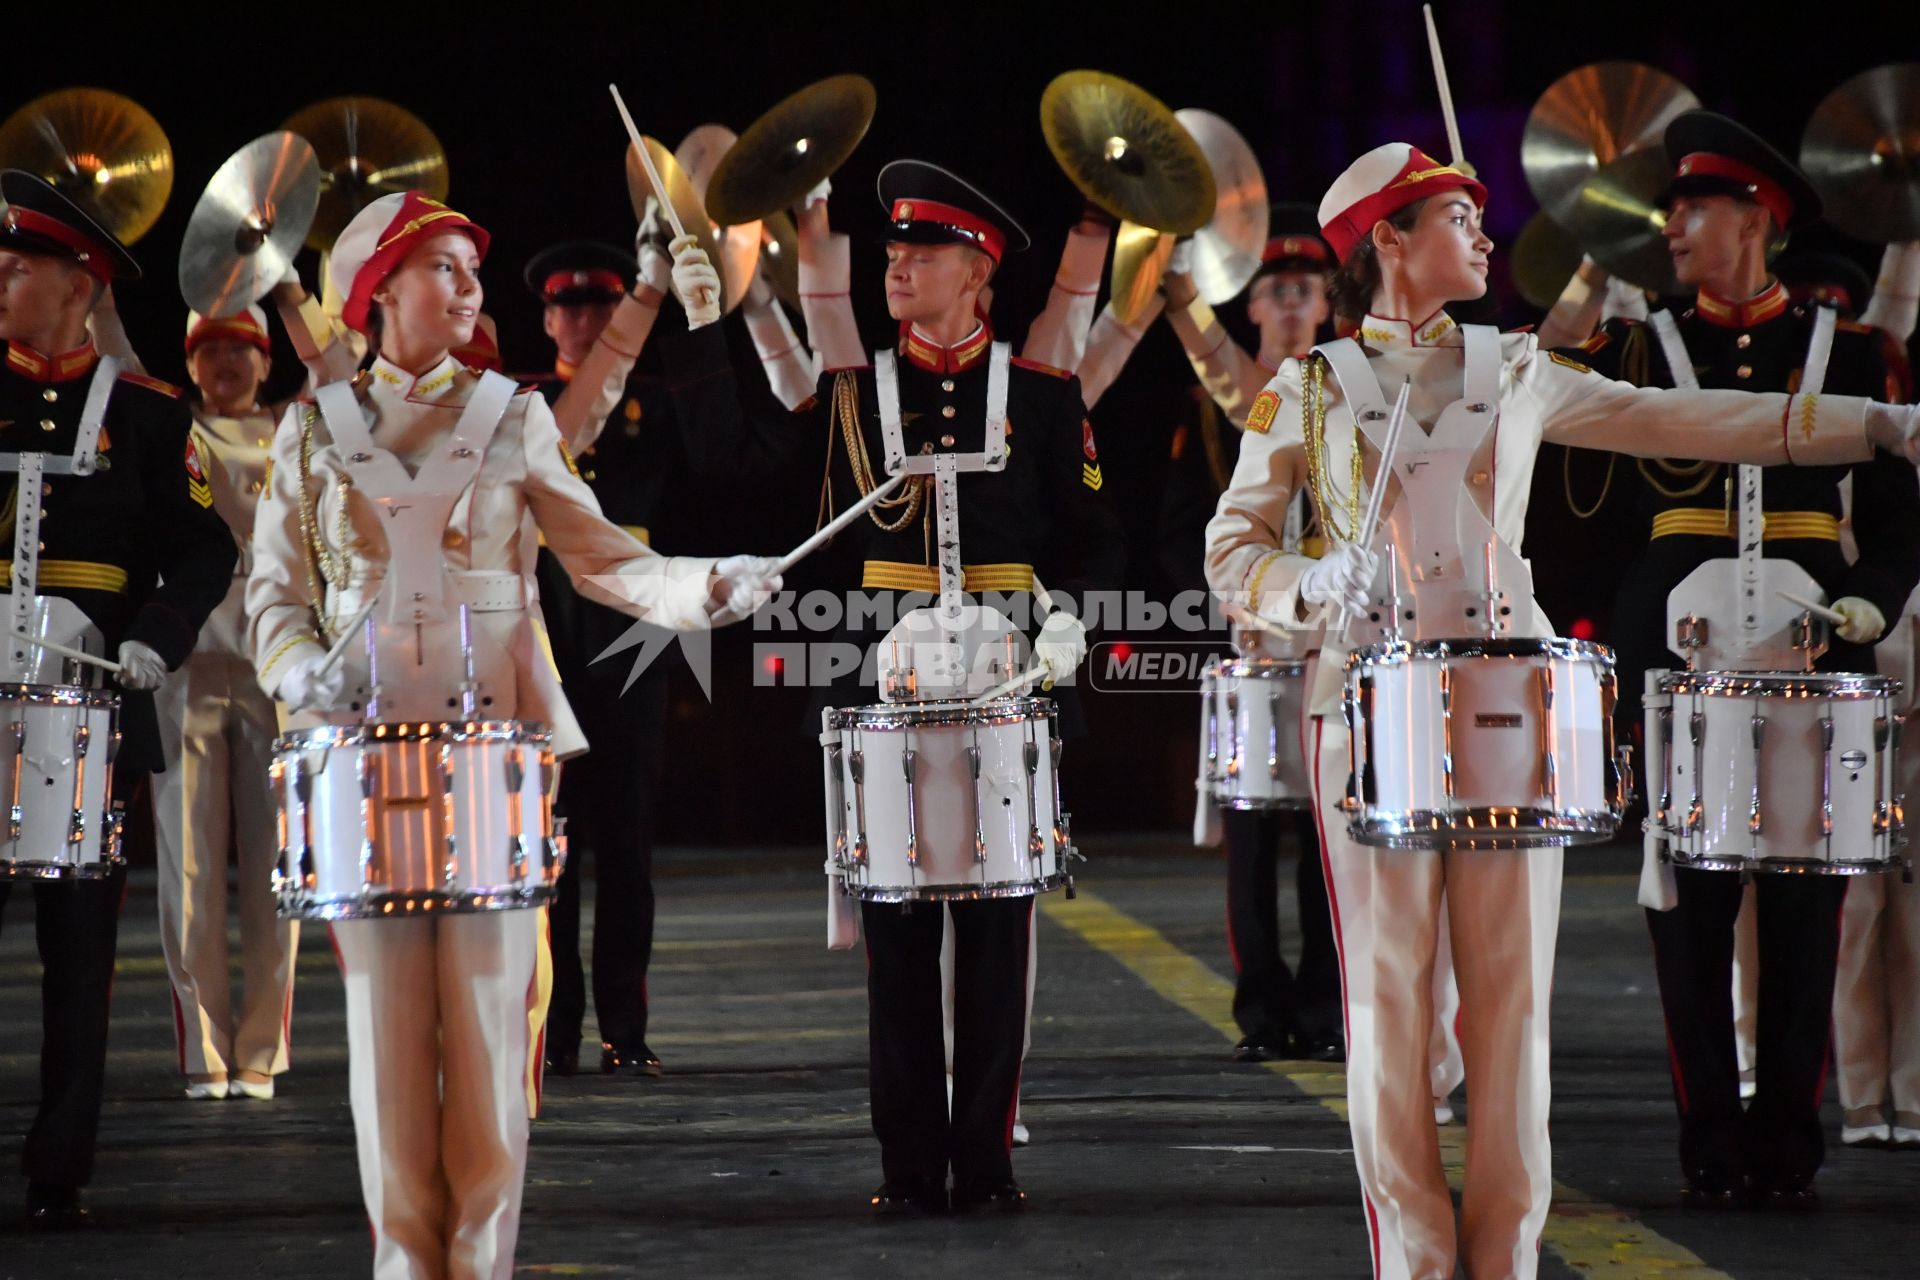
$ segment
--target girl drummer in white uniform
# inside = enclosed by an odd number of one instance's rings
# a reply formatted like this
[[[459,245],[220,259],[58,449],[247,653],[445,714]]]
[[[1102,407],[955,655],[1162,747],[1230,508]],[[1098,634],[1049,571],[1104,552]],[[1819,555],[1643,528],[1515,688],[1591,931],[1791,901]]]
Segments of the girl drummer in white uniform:
[[[527,514],[586,595],[657,625],[693,630],[740,618],[779,583],[768,560],[663,558],[605,519],[576,470],[543,399],[459,366],[448,353],[470,339],[483,294],[477,275],[488,234],[456,211],[413,191],[384,197],[361,210],[335,243],[331,268],[349,327],[369,335],[376,356],[342,401],[346,385],[291,408],[274,441],[270,486],[258,509],[247,603],[250,644],[261,684],[289,706],[292,728],[357,723],[365,685],[381,689],[382,716],[421,720],[458,688],[466,653],[481,676],[485,719],[546,723],[562,758],[585,748],[549,663],[536,647],[520,543]],[[375,1276],[505,1277],[511,1274],[539,1053],[534,993],[539,911],[501,910],[414,918],[344,920],[333,929],[347,988],[350,1084],[363,1192],[373,1230]],[[359,660],[330,661],[329,642],[350,653],[371,605],[388,619],[441,589],[470,622],[470,638],[455,638],[444,618],[398,632],[426,637],[381,650],[377,682]]]
[[[1548,636],[1518,554],[1534,456],[1541,439],[1632,453],[1758,463],[1835,463],[1868,458],[1872,440],[1905,452],[1916,425],[1909,412],[1853,398],[1643,390],[1602,378],[1573,361],[1541,352],[1533,335],[1460,329],[1441,308],[1484,295],[1490,242],[1480,230],[1481,184],[1405,144],[1389,144],[1360,157],[1331,188],[1319,208],[1322,229],[1343,264],[1337,285],[1367,309],[1357,348],[1331,344],[1348,377],[1318,361],[1288,360],[1251,408],[1239,463],[1208,530],[1208,585],[1281,628],[1330,627],[1310,707],[1316,796],[1345,985],[1350,1120],[1378,1277],[1477,1275],[1533,1276],[1550,1194],[1548,1011],[1563,855],[1560,850],[1375,849],[1348,835],[1349,736],[1340,714],[1343,658],[1380,627],[1388,574],[1411,607],[1436,586],[1431,574],[1410,581],[1408,565],[1437,553],[1409,542],[1410,514],[1447,532],[1497,563],[1512,637]],[[1427,1052],[1433,1016],[1430,980],[1444,890],[1462,1006],[1461,1036],[1472,1108],[1459,1243],[1428,1093]],[[1355,542],[1392,396],[1405,381],[1412,390],[1377,541],[1391,559]],[[1312,491],[1323,525],[1341,539],[1318,562],[1280,551],[1287,505],[1304,486]],[[1463,471],[1464,485],[1433,486],[1414,473],[1450,462]],[[1368,399],[1364,437],[1348,403]]]

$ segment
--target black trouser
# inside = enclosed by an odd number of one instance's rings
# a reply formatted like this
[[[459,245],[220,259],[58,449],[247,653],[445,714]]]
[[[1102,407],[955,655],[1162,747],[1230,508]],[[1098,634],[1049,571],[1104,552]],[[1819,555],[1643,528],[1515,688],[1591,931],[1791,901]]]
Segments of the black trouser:
[[[1236,975],[1233,1013],[1240,1030],[1249,1038],[1283,1050],[1289,1033],[1314,1037],[1342,1029],[1339,970],[1313,812],[1229,810],[1222,814],[1227,846],[1228,943]],[[1301,959],[1297,977],[1282,955],[1278,902],[1278,865],[1283,834],[1291,831],[1297,860],[1295,880],[1302,935]]]
[[[78,1187],[90,1182],[103,1094],[110,1006],[118,922],[126,884],[124,868],[96,881],[38,881],[33,884],[36,939],[42,966],[43,1037],[40,1067],[40,1104],[23,1149],[22,1169],[30,1180]],[[0,879],[0,915],[4,912],[13,882]]]
[[[1017,1101],[1027,1014],[1026,988],[1032,897],[972,902],[899,904],[863,903],[862,920],[868,960],[871,1109],[886,1179],[944,1180],[950,1166],[956,1181],[1011,1178],[1011,1130]],[[940,953],[949,905],[955,939],[953,1095],[950,1114],[946,1093]]]
[[[586,1008],[586,988],[579,943],[582,854],[590,850],[594,865],[595,887],[592,971],[594,1005],[603,1042],[631,1052],[644,1045],[648,1021],[647,975],[655,925],[652,849],[669,677],[665,663],[652,664],[622,696],[629,665],[622,657],[576,672],[565,688],[589,741],[589,752],[564,765],[559,806],[568,819],[569,858],[550,911],[554,982],[546,1035],[550,1052],[567,1052],[578,1046]]]
[[[1756,1095],[1742,1113],[1734,1035],[1731,982],[1735,922],[1742,896],[1741,876],[1732,872],[1677,869],[1679,906],[1668,912],[1649,911],[1681,1128],[1680,1155],[1684,1173],[1731,1181],[1744,1174],[1768,1186],[1810,1180],[1822,1163],[1825,1147],[1819,1112],[1828,1056],[1840,914],[1846,887],[1845,877],[1755,874],[1759,966],[1756,1041]]]

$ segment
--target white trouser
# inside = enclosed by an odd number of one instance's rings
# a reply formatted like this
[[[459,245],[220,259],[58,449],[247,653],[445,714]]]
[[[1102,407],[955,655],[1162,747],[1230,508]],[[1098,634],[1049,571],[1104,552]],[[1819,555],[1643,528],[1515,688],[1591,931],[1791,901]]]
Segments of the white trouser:
[[[239,657],[198,651],[157,690],[154,701],[168,766],[151,781],[159,872],[158,899],[162,949],[173,992],[183,1074],[224,1075],[243,1069],[269,1074],[285,1072],[298,923],[278,921],[271,879],[277,854],[277,819],[268,776],[277,724],[274,703],[261,692],[252,667]],[[237,850],[237,890],[244,991],[238,1020],[232,1012],[227,917],[229,847]]]
[[[1450,923],[1445,893],[1443,889],[1436,932],[1436,950],[1432,983],[1434,1014],[1429,1053],[1432,1096],[1436,1102],[1446,1100],[1465,1080],[1465,1069],[1459,1039],[1460,998],[1454,972]]]
[[[943,910],[943,933],[940,960],[942,988],[943,1034],[949,1104],[952,1098],[955,1025],[955,938],[951,916]],[[1026,977],[1026,1020],[1023,1033],[1022,1062],[1030,1049],[1032,1015],[1037,976],[1037,927],[1039,912],[1031,912]],[[1016,1094],[1014,1123],[1023,1123],[1020,1099]]]
[[[535,968],[541,913],[529,909],[423,918],[348,921],[332,926],[346,984],[351,1098],[363,1195],[374,1236],[375,1280],[505,1280],[513,1273],[536,1071]]]
[[[1350,1126],[1380,1280],[1451,1280],[1461,1254],[1472,1277],[1531,1277],[1536,1274],[1540,1236],[1551,1201],[1549,1010],[1562,870],[1562,852],[1397,851],[1372,848],[1351,841],[1340,805],[1348,775],[1347,731],[1337,718],[1314,717],[1316,805],[1344,982],[1348,1047],[1347,1082]],[[1470,1109],[1459,1243],[1432,1110],[1435,966],[1444,892],[1461,1008],[1459,1030]]]
[[[1849,883],[1843,910],[1834,1013],[1835,1052],[1841,1106],[1848,1113],[1876,1108],[1883,1113],[1878,1121],[1849,1118],[1849,1123],[1887,1123],[1886,1109],[1891,1106],[1893,1124],[1920,1129],[1920,884],[1905,884],[1897,871],[1854,877]]]

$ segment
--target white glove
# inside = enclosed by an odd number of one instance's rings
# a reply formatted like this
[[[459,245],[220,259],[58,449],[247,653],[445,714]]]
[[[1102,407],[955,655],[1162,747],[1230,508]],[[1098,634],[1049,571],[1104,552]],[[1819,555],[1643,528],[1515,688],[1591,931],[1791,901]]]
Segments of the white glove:
[[[1183,237],[1177,240],[1165,268],[1165,272],[1191,276],[1193,270],[1194,242],[1191,237]]]
[[[304,294],[304,285],[295,258],[289,256],[285,270],[280,279],[276,282],[276,286],[289,286],[300,291]]]
[[[1835,626],[1836,634],[1845,641],[1857,644],[1869,644],[1879,639],[1886,629],[1886,618],[1879,608],[1862,597],[1846,596],[1834,601],[1829,607],[1846,616],[1846,621]]]
[[[129,690],[153,690],[159,687],[167,674],[167,665],[158,653],[147,645],[137,641],[126,641],[120,645],[117,657],[122,670],[117,675],[118,682]]]
[[[757,264],[748,284],[743,301],[743,307],[754,312],[763,312],[775,304],[775,296],[771,285],[767,278],[763,266]]]
[[[1349,613],[1364,613],[1368,607],[1367,595],[1378,569],[1378,554],[1356,544],[1344,543],[1337,545],[1309,567],[1301,578],[1299,592],[1301,599],[1310,604],[1344,606]]]
[[[649,195],[636,231],[635,244],[637,257],[642,245],[650,242],[659,243],[667,238],[660,212],[660,205],[656,196]]]
[[[807,192],[801,201],[800,206],[802,210],[806,209],[817,203],[826,203],[832,191],[832,185],[829,179],[823,178],[819,184]]]
[[[1867,405],[1865,417],[1866,435],[1873,445],[1920,465],[1920,423],[1920,406],[1900,406],[1875,402]]]
[[[1638,286],[1617,277],[1609,277],[1606,282],[1604,299],[1601,310],[1601,321],[1620,318],[1636,321],[1647,321],[1649,313],[1646,293]]]
[[[689,330],[719,321],[721,314],[721,284],[719,275],[695,237],[689,234],[677,238],[670,243],[669,250],[673,257],[672,278],[673,289],[686,311]]]
[[[782,588],[782,578],[778,571],[779,558],[736,554],[719,560],[714,567],[710,584],[708,610],[715,626],[723,625],[749,616],[765,604]]]
[[[346,677],[341,664],[327,665],[324,655],[314,655],[297,661],[281,679],[276,696],[292,712],[307,710],[331,710],[340,704],[345,693]]]
[[[672,292],[672,262],[656,240],[642,236],[636,240],[640,283],[651,288],[664,297]]]
[[[1078,618],[1062,611],[1055,611],[1047,617],[1034,643],[1033,654],[1038,663],[1047,669],[1046,681],[1048,685],[1066,680],[1073,674],[1087,653],[1086,627]]]

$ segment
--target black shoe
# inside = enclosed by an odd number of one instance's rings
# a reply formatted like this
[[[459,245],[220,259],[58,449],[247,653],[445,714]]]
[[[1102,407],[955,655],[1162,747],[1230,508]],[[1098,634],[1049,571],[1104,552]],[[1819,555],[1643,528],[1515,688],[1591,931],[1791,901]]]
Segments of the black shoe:
[[[600,1068],[601,1074],[634,1077],[661,1077],[664,1073],[661,1061],[643,1043],[632,1049],[622,1049],[603,1042]]]
[[[570,1077],[576,1075],[579,1069],[579,1051],[577,1044],[570,1049],[557,1049],[549,1046],[544,1058],[544,1070],[547,1075]]]
[[[947,1189],[943,1179],[907,1179],[889,1179],[872,1193],[869,1204],[876,1217],[919,1217],[944,1215],[949,1207]]]
[[[1249,1035],[1243,1037],[1236,1043],[1230,1059],[1236,1063],[1258,1063],[1289,1058],[1292,1052],[1287,1036]]]
[[[1748,1202],[1752,1207],[1768,1211],[1791,1212],[1816,1212],[1821,1206],[1821,1201],[1810,1176],[1805,1178],[1789,1178],[1765,1182],[1756,1180],[1748,1185]]]
[[[1346,1059],[1346,1048],[1343,1034],[1337,1030],[1317,1033],[1304,1039],[1304,1057],[1316,1062],[1333,1064],[1344,1063]]]
[[[93,1222],[88,1211],[80,1202],[79,1188],[70,1185],[29,1181],[25,1209],[26,1222],[29,1230],[39,1232],[71,1231],[91,1226]]]
[[[973,1179],[956,1181],[951,1198],[951,1209],[955,1214],[975,1213],[1019,1213],[1025,1211],[1026,1195],[1012,1178],[979,1180]]]
[[[1683,1206],[1689,1209],[1715,1211],[1738,1209],[1744,1206],[1746,1199],[1742,1181],[1737,1175],[1727,1175],[1702,1171],[1689,1175],[1680,1197]]]

